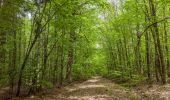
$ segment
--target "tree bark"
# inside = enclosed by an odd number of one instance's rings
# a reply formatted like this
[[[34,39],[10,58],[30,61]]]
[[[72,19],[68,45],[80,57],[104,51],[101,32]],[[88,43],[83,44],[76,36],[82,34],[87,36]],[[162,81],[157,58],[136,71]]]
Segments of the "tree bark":
[[[66,76],[66,80],[69,82],[73,81],[72,80],[72,69],[73,65],[74,53],[74,46],[75,38],[75,34],[74,29],[71,33],[70,31],[70,38],[69,42],[70,42],[68,53],[68,58],[67,65]]]
[[[153,26],[153,35],[154,33],[153,37],[155,42],[156,40],[156,48],[155,49],[157,53],[156,54],[157,58],[156,56],[157,59],[156,60],[159,64],[155,66],[158,66],[160,70],[161,80],[164,85],[166,82],[166,71],[164,70],[166,70],[164,61],[163,54],[160,41],[159,32],[158,27],[158,23],[155,23]],[[152,22],[156,22],[156,13],[155,6],[153,0],[149,0],[150,11],[152,18]]]

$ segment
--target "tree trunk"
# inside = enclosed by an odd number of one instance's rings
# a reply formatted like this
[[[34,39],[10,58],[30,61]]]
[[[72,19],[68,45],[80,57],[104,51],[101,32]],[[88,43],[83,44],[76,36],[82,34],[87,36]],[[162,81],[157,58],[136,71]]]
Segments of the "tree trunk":
[[[74,57],[73,59],[74,55],[74,48],[75,36],[75,32],[73,31],[71,32],[70,33],[70,43],[68,53],[68,57],[67,66],[66,79],[69,83],[70,82],[72,81],[72,73],[73,61]]]
[[[159,35],[158,24],[156,23],[154,24],[153,25],[153,35],[154,33],[153,37],[155,42],[156,40],[156,48],[155,49],[157,53],[156,54],[157,58],[156,61],[160,63],[159,64],[155,66],[158,66],[159,68],[160,70],[161,68],[160,72],[162,83],[165,84],[166,82],[166,71],[164,70],[166,70],[164,61],[163,54],[161,47],[160,39]],[[150,11],[151,13],[152,18],[152,22],[156,22],[156,12],[155,7],[153,1],[154,0],[149,0]]]
[[[41,32],[39,24],[40,25],[39,21],[38,23],[37,21],[37,25],[38,25],[35,31],[35,36],[30,46],[31,47],[27,47],[29,48],[27,49],[25,57],[21,66],[21,68],[19,72],[19,78],[18,83],[17,87],[18,85],[16,96],[19,96],[20,92],[21,85],[22,83],[22,79],[23,71],[25,68],[27,61],[34,46],[37,40],[40,35]]]
[[[164,31],[164,37],[163,37],[165,40],[165,49],[166,59],[165,62],[166,60],[167,72],[167,76],[170,77],[170,67],[169,54],[168,41],[167,27],[167,21],[165,21],[163,25]],[[165,6],[163,9],[164,10],[163,15],[165,18],[166,14],[165,16],[166,8]]]

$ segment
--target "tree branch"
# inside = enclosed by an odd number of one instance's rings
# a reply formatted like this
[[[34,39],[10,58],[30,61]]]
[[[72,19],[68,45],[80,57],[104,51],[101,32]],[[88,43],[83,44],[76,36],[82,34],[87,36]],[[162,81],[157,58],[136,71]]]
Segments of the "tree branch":
[[[143,32],[141,33],[140,37],[152,26],[155,24],[162,22],[168,19],[170,19],[170,16],[168,16],[163,19],[155,22],[147,26]]]

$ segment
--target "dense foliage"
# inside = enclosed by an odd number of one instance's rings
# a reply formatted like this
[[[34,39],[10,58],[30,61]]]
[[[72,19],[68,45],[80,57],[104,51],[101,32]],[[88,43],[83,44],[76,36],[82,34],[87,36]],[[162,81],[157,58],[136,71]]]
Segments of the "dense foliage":
[[[122,80],[135,80],[135,81],[147,79],[150,83],[155,80],[161,83],[165,84],[170,74],[170,62],[169,47],[170,43],[169,39],[170,15],[169,11],[170,1],[168,0],[92,0],[0,0],[0,87],[10,86],[12,91],[17,90],[16,95],[19,96],[22,89],[25,90],[30,94],[36,93],[45,88],[52,88],[55,86],[61,86],[66,83],[70,83],[74,80],[84,80],[95,75],[101,75],[106,77],[115,78]]]

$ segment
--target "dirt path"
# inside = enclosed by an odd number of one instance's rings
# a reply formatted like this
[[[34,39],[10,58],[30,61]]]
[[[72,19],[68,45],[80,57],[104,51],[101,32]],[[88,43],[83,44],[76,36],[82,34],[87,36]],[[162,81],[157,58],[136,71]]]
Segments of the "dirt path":
[[[80,83],[72,83],[71,85],[64,87],[61,89],[56,89],[48,94],[39,96],[31,96],[27,98],[13,99],[16,100],[170,100],[170,85],[163,86],[163,87],[159,85],[159,86],[154,85],[154,86],[149,88],[147,85],[145,85],[141,87],[137,87],[138,89],[135,88],[130,90],[117,84],[107,79],[103,78],[99,76],[95,76],[97,77],[92,77],[92,78],[84,82]]]
[[[57,90],[53,92],[53,93],[40,98],[36,97],[31,97],[25,100],[32,98],[32,100],[132,100],[137,99],[137,96],[134,94],[130,92],[124,88],[116,84],[115,84],[109,80],[106,79],[99,76],[95,76],[97,77],[92,77],[92,78],[82,83],[79,83],[64,87],[64,88],[59,91]]]

